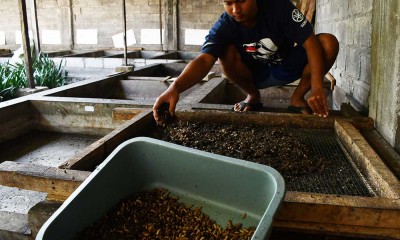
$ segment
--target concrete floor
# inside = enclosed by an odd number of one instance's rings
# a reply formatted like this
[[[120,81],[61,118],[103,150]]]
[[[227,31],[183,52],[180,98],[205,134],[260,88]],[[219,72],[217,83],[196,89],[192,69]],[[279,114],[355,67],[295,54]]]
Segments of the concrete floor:
[[[9,239],[28,239],[30,232],[28,225],[28,211],[34,206],[38,203],[42,201],[46,198],[47,194],[39,192],[26,190],[15,188],[0,186],[0,239],[4,240]]]
[[[13,140],[4,144],[0,144],[0,151],[4,153],[0,160],[5,161],[12,161],[22,163],[27,163],[52,167],[57,167],[94,142],[100,138],[100,137],[78,134],[54,133],[34,131]]]

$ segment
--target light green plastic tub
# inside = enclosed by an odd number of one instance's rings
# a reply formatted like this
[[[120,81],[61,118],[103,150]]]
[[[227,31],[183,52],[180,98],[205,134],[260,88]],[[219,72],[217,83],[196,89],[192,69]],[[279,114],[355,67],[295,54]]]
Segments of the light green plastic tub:
[[[214,154],[146,137],[139,137],[124,142],[116,149],[109,156],[71,195],[40,229],[36,239],[72,239],[85,228],[100,218],[123,198],[143,190],[149,190],[160,187],[168,189],[172,195],[178,196],[181,201],[189,205],[201,206],[203,211],[224,228],[230,219],[235,223],[243,223],[244,227],[255,226],[256,230],[252,239],[269,239],[273,218],[283,199],[285,192],[285,185],[282,176],[275,170],[268,166]]]

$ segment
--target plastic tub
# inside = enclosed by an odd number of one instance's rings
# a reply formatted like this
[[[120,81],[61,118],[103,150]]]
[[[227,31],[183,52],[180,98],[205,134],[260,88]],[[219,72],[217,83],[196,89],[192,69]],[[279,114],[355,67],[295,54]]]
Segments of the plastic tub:
[[[231,220],[235,223],[243,223],[243,227],[255,226],[256,230],[252,239],[267,239],[270,234],[273,218],[283,199],[285,192],[285,185],[282,176],[275,170],[268,166],[214,154],[146,137],[140,137],[126,141],[113,151],[107,159],[86,179],[48,220],[41,228],[36,239],[72,239],[85,228],[100,218],[123,198],[139,191],[148,190],[161,187],[169,190],[171,194],[179,197],[180,201],[192,205],[202,207],[202,211],[222,226],[226,226],[227,221]],[[246,218],[242,219],[245,213]]]

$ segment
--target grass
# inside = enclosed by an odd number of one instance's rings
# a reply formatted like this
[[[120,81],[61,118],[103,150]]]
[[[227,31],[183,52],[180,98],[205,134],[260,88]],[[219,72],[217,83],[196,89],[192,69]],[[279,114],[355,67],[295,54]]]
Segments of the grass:
[[[38,55],[32,54],[32,58],[33,66],[34,73],[33,73],[36,86],[45,86],[49,88],[49,89],[65,85],[65,81],[68,73],[64,69],[64,64],[62,60],[58,65],[51,59],[46,54],[40,53]],[[16,98],[16,93],[18,89],[28,86],[28,81],[26,76],[25,65],[20,63],[10,63],[8,62],[4,64],[0,64],[0,101],[5,101],[11,99]]]

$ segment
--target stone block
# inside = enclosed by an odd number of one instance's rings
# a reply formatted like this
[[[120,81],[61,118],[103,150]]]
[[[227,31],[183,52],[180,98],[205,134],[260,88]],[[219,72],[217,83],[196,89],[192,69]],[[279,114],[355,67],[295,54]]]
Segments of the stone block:
[[[69,57],[64,59],[66,59],[66,67],[69,68],[83,68],[85,67],[84,62],[84,58],[78,57]]]
[[[361,60],[360,62],[361,66],[360,73],[360,80],[366,84],[370,85],[371,79],[371,53],[369,52],[370,50],[368,47],[362,54]]]
[[[31,232],[28,226],[28,212],[30,208],[39,202],[44,200],[47,194],[39,192],[32,191],[11,187],[0,186],[0,239],[24,239],[28,240],[30,236]]]
[[[37,86],[34,88],[21,88],[17,90],[16,95],[19,97],[25,96],[33,94],[47,90],[48,90],[48,87],[42,86]]]
[[[115,72],[126,72],[124,73],[128,72],[132,72],[133,70],[133,66],[120,66],[115,68]]]
[[[115,68],[123,65],[123,59],[117,58],[104,58],[103,60],[104,64],[104,68]]]
[[[356,81],[354,84],[355,86],[353,94],[354,99],[363,106],[368,107],[368,100],[370,88],[370,86],[361,81]]]
[[[349,47],[345,50],[346,52],[346,72],[350,75],[355,79],[359,79],[360,77],[360,70],[361,56],[360,51],[361,50]]]
[[[104,68],[104,63],[102,58],[85,58],[85,67],[88,68]]]
[[[354,44],[360,46],[365,47],[369,47],[371,46],[372,28],[372,15],[371,13],[367,15],[359,18],[355,18],[355,31],[353,31],[354,37]]]
[[[146,65],[152,64],[163,63],[167,63],[167,60],[165,59],[146,59]]]

